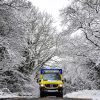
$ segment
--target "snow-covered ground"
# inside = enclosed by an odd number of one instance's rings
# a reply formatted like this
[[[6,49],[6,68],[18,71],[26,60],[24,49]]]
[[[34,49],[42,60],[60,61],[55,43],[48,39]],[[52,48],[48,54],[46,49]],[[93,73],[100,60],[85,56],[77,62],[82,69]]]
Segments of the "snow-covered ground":
[[[32,97],[37,98],[39,98],[35,95],[31,95],[30,93],[24,93],[20,95],[17,94],[17,93],[14,93],[10,94],[6,94],[0,95],[0,99],[5,98],[34,98]]]
[[[25,91],[21,92],[18,92],[14,93],[10,92],[8,88],[2,88],[4,89],[0,89],[0,99],[5,98],[33,98],[31,97],[38,98],[39,97],[39,93],[36,93],[39,91],[37,89],[39,88],[34,89],[34,91],[30,92],[23,92]],[[36,82],[35,84],[37,85]]]
[[[65,98],[84,98],[94,100],[100,100],[100,90],[83,90],[81,91],[80,91],[69,93],[63,96]],[[36,91],[34,91],[34,94],[30,96],[25,95],[27,96],[23,95],[25,96],[18,96],[18,94],[16,93],[10,93],[12,94],[5,93],[3,95],[1,91],[0,93],[0,99],[3,98],[17,98],[26,97],[24,98],[29,97],[27,98],[33,97],[38,98],[39,96],[39,90],[36,89]]]
[[[74,92],[64,95],[64,98],[68,97],[69,98],[85,98],[95,100],[100,100],[100,90],[84,90],[80,91]]]
[[[1,96],[0,94],[0,99],[3,98],[16,98],[20,97],[16,94],[2,94]]]

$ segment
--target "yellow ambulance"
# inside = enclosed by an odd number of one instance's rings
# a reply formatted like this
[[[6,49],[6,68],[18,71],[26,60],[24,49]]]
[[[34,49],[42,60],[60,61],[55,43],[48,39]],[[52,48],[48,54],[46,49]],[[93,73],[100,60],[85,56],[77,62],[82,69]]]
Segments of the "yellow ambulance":
[[[40,97],[42,97],[46,96],[46,95],[48,92],[53,93],[55,92],[56,94],[56,96],[61,97],[63,97],[63,87],[64,81],[62,75],[62,69],[41,69],[40,72],[40,77],[38,81],[39,85],[40,93]]]

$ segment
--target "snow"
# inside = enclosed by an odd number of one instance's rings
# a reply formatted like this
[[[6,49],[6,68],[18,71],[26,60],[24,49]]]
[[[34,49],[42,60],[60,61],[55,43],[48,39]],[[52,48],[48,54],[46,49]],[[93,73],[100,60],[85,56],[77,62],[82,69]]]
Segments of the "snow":
[[[30,92],[23,92],[25,91],[21,92],[18,92],[14,93],[10,92],[8,88],[2,88],[4,89],[0,89],[0,100],[6,98],[30,98],[34,97],[35,98],[39,97],[37,93],[37,89],[34,90],[36,91]],[[39,93],[39,92],[38,91],[38,93]]]
[[[100,90],[84,90],[80,91],[69,93],[65,95],[64,94],[64,98],[68,97],[69,98],[85,98],[95,100],[100,100]]]
[[[11,93],[13,94],[3,94],[1,95],[0,93],[0,99],[3,98],[13,98],[20,97],[15,93],[16,94]]]
[[[34,95],[31,94],[33,93],[26,92],[24,93],[19,93],[21,94],[17,93],[6,94],[2,94],[2,96],[0,93],[0,100],[6,98],[34,98],[32,97],[36,98],[40,96]],[[36,94],[36,93],[35,92],[35,94]]]

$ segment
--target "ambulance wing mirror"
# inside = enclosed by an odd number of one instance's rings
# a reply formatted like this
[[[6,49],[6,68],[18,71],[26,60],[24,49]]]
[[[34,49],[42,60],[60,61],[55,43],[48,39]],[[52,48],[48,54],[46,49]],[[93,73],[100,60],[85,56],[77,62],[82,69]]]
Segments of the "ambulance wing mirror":
[[[37,79],[37,84],[39,80],[40,79]]]
[[[39,79],[37,79],[37,83],[41,82],[41,80]]]
[[[63,82],[66,82],[66,78],[65,79],[64,77]]]

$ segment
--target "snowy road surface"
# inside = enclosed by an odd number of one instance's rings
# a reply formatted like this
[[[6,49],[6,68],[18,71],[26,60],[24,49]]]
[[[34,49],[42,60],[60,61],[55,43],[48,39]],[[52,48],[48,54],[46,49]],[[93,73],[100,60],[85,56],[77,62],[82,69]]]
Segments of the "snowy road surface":
[[[80,91],[69,93],[63,96],[63,98],[60,98],[53,95],[55,94],[51,95],[50,94],[43,98],[40,98],[39,93],[37,93],[31,96],[7,96],[9,95],[5,96],[1,96],[0,99],[1,100],[100,100],[100,90],[84,90]],[[8,98],[10,99],[7,99]]]
[[[1,99],[4,100],[92,100],[90,99],[81,99],[77,98],[79,99],[69,98],[62,98],[50,97],[46,97],[44,98],[19,98],[13,99],[15,98],[9,99]]]

